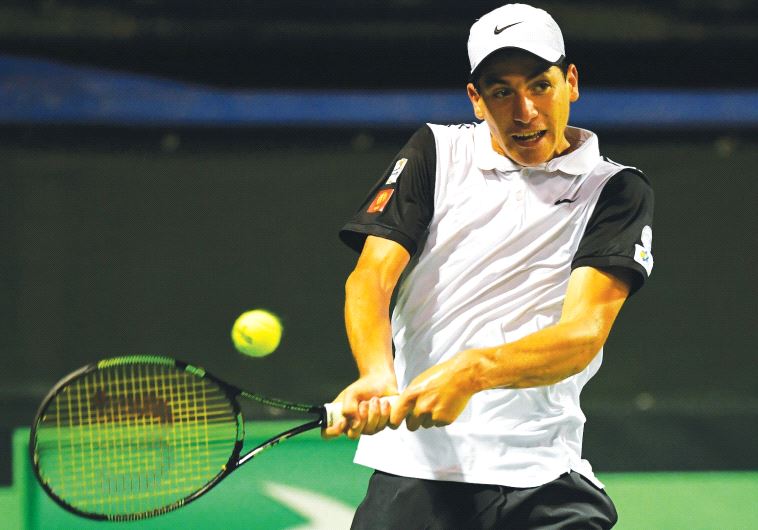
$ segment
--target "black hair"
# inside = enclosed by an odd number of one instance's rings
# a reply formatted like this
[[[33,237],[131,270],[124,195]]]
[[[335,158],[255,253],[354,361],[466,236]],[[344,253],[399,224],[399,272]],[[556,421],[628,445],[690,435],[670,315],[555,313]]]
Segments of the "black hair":
[[[561,56],[556,62],[549,62],[527,51],[515,48],[503,48],[492,53],[481,62],[469,76],[469,82],[473,84],[478,93],[480,90],[480,83],[481,74],[484,66],[492,61],[496,57],[501,57],[505,55],[527,54],[539,59],[540,63],[544,63],[544,71],[553,66],[557,66],[563,74],[566,79],[570,63],[565,56]]]

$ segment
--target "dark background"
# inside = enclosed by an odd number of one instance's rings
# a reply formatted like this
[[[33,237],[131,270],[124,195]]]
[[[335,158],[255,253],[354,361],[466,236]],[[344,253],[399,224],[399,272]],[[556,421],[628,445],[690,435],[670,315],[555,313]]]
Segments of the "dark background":
[[[33,124],[0,123],[0,404],[2,429],[29,424],[39,401],[57,379],[83,364],[116,354],[166,354],[193,362],[238,385],[293,400],[328,401],[356,375],[342,327],[343,283],[356,257],[337,240],[336,232],[413,130],[370,128],[153,127]],[[753,442],[758,426],[755,289],[757,136],[754,127],[657,130],[653,122],[644,128],[599,130],[602,151],[613,159],[642,168],[653,180],[657,198],[654,246],[656,266],[648,285],[626,305],[606,347],[605,364],[583,394],[588,420],[585,452],[598,469],[756,469],[758,460]],[[3,2],[0,8],[0,52],[237,89],[412,89],[464,87],[467,75],[465,43],[471,21],[500,3],[435,1],[223,2],[179,0],[103,1]],[[582,87],[758,90],[758,9],[753,2],[677,1],[657,2],[535,2],[552,12],[564,30],[569,57],[579,64]],[[254,307],[265,307],[281,315],[286,331],[279,351],[257,361],[235,354],[228,335],[237,314]]]
[[[226,87],[337,88],[459,87],[466,82],[468,65],[465,44],[472,21],[504,2],[445,0],[324,0],[236,0],[220,2],[205,0],[5,0],[0,8],[0,50],[51,57],[75,63],[106,66]],[[758,3],[751,0],[621,0],[613,2],[579,0],[531,2],[549,11],[562,27],[569,57],[580,66],[581,81],[589,86],[682,87],[755,87],[758,77],[754,59],[758,41]]]

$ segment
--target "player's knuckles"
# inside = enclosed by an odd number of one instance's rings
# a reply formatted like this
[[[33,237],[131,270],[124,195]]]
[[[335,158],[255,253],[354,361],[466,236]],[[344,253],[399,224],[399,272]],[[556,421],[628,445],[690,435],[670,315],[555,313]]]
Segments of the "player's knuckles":
[[[358,415],[358,403],[354,401],[343,401],[342,415],[348,418],[352,418]]]
[[[361,405],[363,401],[362,397],[364,393],[359,389],[351,386],[346,389],[342,400],[343,406],[343,414],[346,416],[357,416]]]

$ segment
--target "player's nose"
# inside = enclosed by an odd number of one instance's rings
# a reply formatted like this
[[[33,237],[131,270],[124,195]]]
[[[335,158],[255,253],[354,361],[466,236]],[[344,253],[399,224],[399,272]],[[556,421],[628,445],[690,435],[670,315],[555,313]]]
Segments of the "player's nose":
[[[532,99],[524,95],[517,95],[513,109],[513,117],[514,121],[525,124],[530,122],[539,115]]]

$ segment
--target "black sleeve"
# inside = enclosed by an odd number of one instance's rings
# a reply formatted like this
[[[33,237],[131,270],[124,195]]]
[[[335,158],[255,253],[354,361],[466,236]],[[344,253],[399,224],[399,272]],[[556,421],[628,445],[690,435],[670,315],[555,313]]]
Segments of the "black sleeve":
[[[402,245],[412,255],[416,253],[419,243],[427,229],[433,214],[436,165],[436,147],[433,131],[426,125],[415,133],[394,159],[352,218],[342,228],[339,234],[342,241],[355,250],[360,252],[368,235],[372,235],[392,240]]]
[[[652,243],[652,231],[654,200],[653,190],[645,176],[636,170],[624,169],[612,177],[604,187],[581,240],[577,251],[572,262],[572,270],[578,267],[589,266],[604,270],[631,281],[631,294],[639,289],[650,274],[653,266]]]

